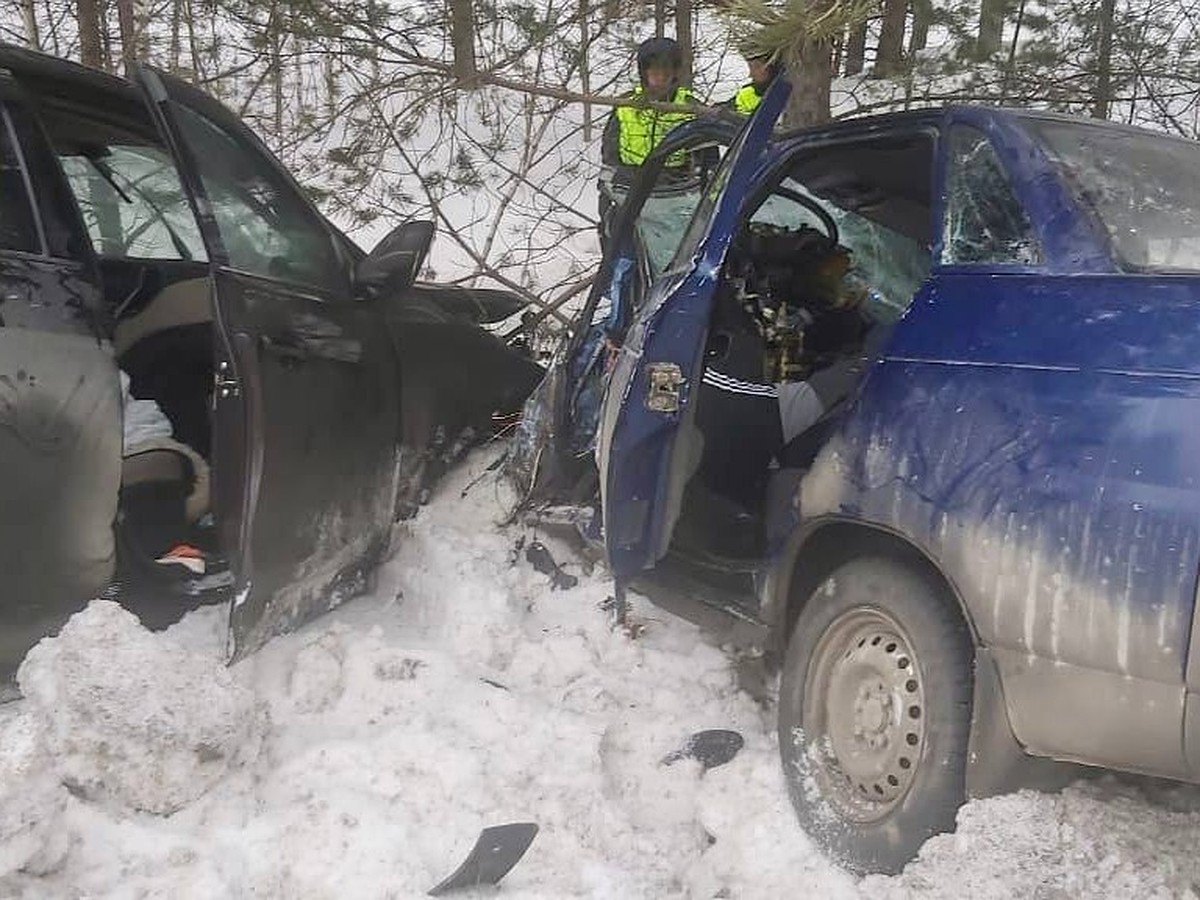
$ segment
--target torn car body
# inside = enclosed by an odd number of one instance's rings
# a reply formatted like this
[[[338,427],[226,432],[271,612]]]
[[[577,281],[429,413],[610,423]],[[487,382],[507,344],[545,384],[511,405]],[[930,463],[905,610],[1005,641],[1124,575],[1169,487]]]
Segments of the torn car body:
[[[541,396],[543,432],[524,436],[540,466],[516,473],[534,505],[568,499],[589,471],[601,497],[602,539],[614,577],[679,612],[717,622],[767,651],[784,669],[780,738],[789,768],[809,764],[844,827],[825,846],[860,870],[895,870],[929,834],[953,827],[954,792],[988,793],[1025,784],[1027,757],[1071,761],[1200,782],[1200,610],[1196,602],[1200,546],[1200,195],[1195,188],[1198,145],[1136,129],[1033,112],[961,107],[878,116],[782,135],[771,130],[790,87],[781,78],[736,138],[702,122],[674,132],[662,154],[714,141],[730,147],[713,179],[693,188],[693,214],[652,268],[641,212],[662,171],[660,155],[649,160],[621,213],[593,295]],[[859,647],[917,648],[922,632],[904,612],[920,606],[968,647],[970,691],[960,739],[951,702],[937,728],[906,730],[907,717],[933,720],[945,659],[926,647],[925,675],[894,681],[884,661]],[[612,348],[594,421],[582,421],[571,401],[585,390],[587,344],[615,284],[631,293],[627,320],[603,337]],[[781,404],[802,388],[817,398],[793,437]],[[932,765],[959,774],[933,790]],[[887,565],[913,584],[880,583]],[[904,668],[922,665],[918,648],[897,658]],[[854,584],[873,584],[871,597],[843,594]],[[814,747],[797,736],[806,728],[828,742]],[[792,795],[803,820],[808,801],[797,787]]]
[[[397,493],[400,476],[418,462],[491,436],[493,413],[515,413],[542,370],[480,327],[519,310],[522,301],[505,293],[415,283],[434,233],[431,223],[408,222],[366,255],[317,211],[293,179],[246,126],[214,99],[167,74],[140,66],[128,81],[18,48],[0,46],[0,147],[4,212],[0,249],[0,563],[2,571],[0,675],[9,676],[30,645],[99,593],[121,599],[152,625],[166,624],[199,602],[231,601],[231,654],[237,658],[351,594],[387,547],[397,511],[410,511],[432,470],[422,469],[408,498]],[[145,413],[142,432],[130,426]]]

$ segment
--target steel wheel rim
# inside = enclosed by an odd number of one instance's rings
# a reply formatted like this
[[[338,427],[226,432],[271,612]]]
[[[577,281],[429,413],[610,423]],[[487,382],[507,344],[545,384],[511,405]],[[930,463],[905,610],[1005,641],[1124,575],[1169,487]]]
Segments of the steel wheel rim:
[[[807,738],[807,763],[823,794],[844,817],[862,824],[882,819],[904,800],[915,778],[926,743],[927,713],[922,671],[910,639],[896,620],[880,609],[860,607],[842,613],[826,629],[815,646],[804,684],[803,730]]]

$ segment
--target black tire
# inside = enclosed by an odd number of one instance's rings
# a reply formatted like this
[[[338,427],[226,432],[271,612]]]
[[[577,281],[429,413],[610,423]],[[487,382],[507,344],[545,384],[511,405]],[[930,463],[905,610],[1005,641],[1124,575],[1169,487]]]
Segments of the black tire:
[[[884,557],[863,557],[841,565],[817,588],[801,612],[790,640],[782,674],[778,721],[780,750],[791,799],[803,829],[835,860],[856,873],[897,873],[909,862],[929,836],[954,830],[956,814],[965,799],[965,775],[972,700],[973,644],[956,603],[944,588],[901,561]]]

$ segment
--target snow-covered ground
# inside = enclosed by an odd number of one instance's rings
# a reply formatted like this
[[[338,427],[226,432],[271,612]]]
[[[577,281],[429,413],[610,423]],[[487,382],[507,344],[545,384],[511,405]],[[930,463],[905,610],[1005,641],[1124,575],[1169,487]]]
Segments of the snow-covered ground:
[[[774,745],[773,715],[738,690],[729,659],[694,628],[639,602],[635,613],[648,627],[636,641],[610,631],[601,608],[609,584],[558,554],[580,583],[557,591],[513,549],[523,532],[499,527],[504,488],[487,479],[462,492],[490,461],[485,452],[451,475],[435,499],[403,532],[375,590],[226,671],[220,664],[223,620],[218,609],[200,610],[163,635],[151,635],[116,606],[96,603],[31,653],[20,675],[27,699],[0,708],[0,898],[396,898],[421,896],[457,866],[484,825],[533,820],[542,827],[527,855],[500,885],[499,896],[514,898],[1035,898],[1196,896],[1200,879],[1200,791],[1182,787],[1135,788],[1106,778],[1051,796],[1023,794],[965,806],[957,834],[934,839],[900,877],[856,880],[826,861],[797,827],[788,805]],[[713,726],[738,729],[747,743],[733,762],[705,773],[695,761],[662,762],[690,733]]]

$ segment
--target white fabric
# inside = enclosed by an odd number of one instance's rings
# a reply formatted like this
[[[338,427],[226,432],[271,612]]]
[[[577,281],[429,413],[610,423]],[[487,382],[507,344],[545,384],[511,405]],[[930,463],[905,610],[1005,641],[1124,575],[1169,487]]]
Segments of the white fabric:
[[[777,385],[783,442],[787,443],[813,425],[826,410],[817,394],[807,381],[781,383]]]
[[[168,419],[154,400],[143,400],[132,398],[129,392],[130,379],[123,370],[120,374],[122,393],[123,415],[123,456],[128,456],[141,450],[151,443],[172,438],[172,427]]]

